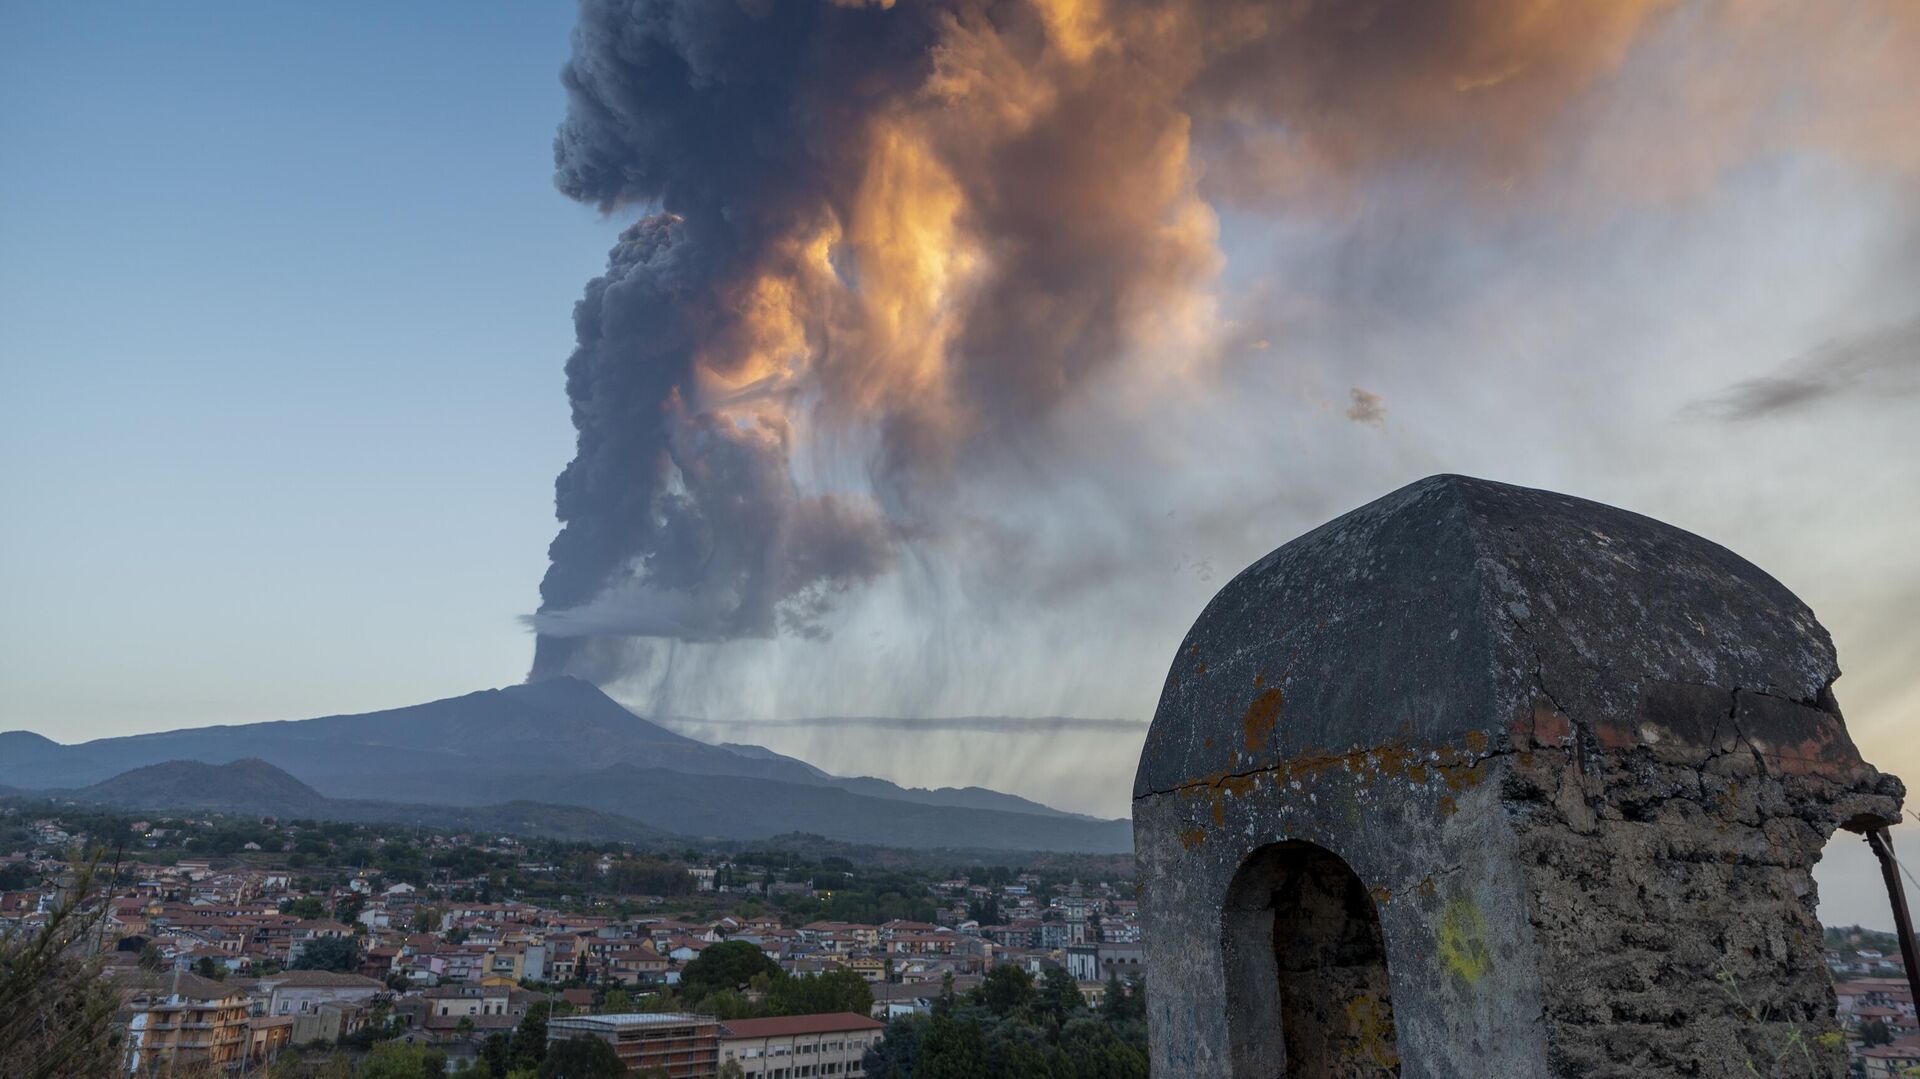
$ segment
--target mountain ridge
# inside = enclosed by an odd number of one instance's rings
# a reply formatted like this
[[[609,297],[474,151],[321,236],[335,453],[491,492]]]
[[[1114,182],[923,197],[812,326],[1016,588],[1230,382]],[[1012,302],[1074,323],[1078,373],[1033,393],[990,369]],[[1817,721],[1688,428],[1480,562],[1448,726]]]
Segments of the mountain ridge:
[[[205,804],[207,786],[228,786],[226,806],[272,815],[304,815],[315,800],[474,812],[509,802],[568,805],[617,816],[637,827],[729,839],[754,839],[798,829],[849,842],[920,846],[1114,851],[1131,848],[1129,823],[1082,816],[984,788],[909,788],[875,777],[839,777],[761,746],[704,743],[640,717],[585,680],[557,678],[365,713],[180,729],[63,745],[28,730],[0,734],[0,784],[31,792],[91,792],[87,797],[151,803],[165,794],[183,806]],[[279,788],[262,769],[271,768],[300,786]],[[245,766],[216,776],[193,767]],[[256,783],[259,797],[249,801],[246,792]],[[169,762],[180,768],[146,771]]]

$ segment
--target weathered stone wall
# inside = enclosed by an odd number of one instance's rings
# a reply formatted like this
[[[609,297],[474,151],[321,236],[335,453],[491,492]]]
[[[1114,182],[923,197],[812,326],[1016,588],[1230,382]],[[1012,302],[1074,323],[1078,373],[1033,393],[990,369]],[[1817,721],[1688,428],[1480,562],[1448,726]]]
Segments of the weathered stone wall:
[[[1871,770],[1787,755],[1745,736],[1738,721],[1753,725],[1758,713],[1814,709],[1751,695],[1693,692],[1693,697],[1718,744],[1580,745],[1566,724],[1542,724],[1568,733],[1518,754],[1504,778],[1502,801],[1512,818],[1528,880],[1528,911],[1538,952],[1550,1063],[1555,1074],[1570,1076],[1846,1075],[1846,1051],[1834,1015],[1834,993],[1824,961],[1812,868],[1834,831],[1852,822],[1897,817],[1901,790],[1898,780]],[[1668,700],[1658,728],[1673,732],[1676,702]]]

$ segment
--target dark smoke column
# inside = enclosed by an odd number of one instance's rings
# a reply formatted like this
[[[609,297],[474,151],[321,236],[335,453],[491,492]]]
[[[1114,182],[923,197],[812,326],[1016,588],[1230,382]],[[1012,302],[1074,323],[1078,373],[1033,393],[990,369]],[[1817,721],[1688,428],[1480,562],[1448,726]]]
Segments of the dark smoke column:
[[[563,673],[587,638],[612,635],[707,640],[812,631],[831,594],[881,571],[889,558],[888,530],[865,502],[799,492],[787,461],[792,429],[776,394],[715,394],[753,376],[770,362],[760,284],[785,274],[798,242],[829,208],[847,162],[858,160],[866,110],[917,83],[931,35],[916,14],[809,2],[755,4],[664,0],[585,0],[563,77],[571,104],[555,142],[556,184],[565,195],[612,212],[633,205],[658,208],[625,231],[575,310],[577,345],[565,368],[578,452],[556,482],[557,534],[533,624],[539,635],[531,678]]]

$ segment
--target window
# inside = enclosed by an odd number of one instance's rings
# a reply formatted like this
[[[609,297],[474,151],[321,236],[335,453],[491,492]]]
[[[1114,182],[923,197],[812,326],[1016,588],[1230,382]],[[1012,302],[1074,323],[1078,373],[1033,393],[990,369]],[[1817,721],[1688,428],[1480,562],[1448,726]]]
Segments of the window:
[[[1398,1056],[1392,1017],[1386,953],[1375,904],[1359,877],[1337,855],[1313,844],[1291,841],[1260,848],[1246,859],[1230,885],[1223,915],[1223,947],[1232,1003],[1229,1018],[1231,1075],[1270,1076],[1273,1061],[1284,1060],[1287,1077],[1352,1074],[1352,1064],[1363,1060],[1371,1073],[1399,1075]]]

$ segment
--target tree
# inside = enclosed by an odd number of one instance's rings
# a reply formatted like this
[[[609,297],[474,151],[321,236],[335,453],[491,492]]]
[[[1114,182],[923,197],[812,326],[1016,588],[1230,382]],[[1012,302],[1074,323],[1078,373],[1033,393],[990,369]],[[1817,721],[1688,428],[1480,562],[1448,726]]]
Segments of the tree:
[[[1003,924],[1003,918],[995,895],[991,893],[971,904],[969,912],[972,918],[982,926]]]
[[[361,1065],[359,1075],[364,1079],[440,1079],[446,1075],[447,1059],[443,1052],[423,1046],[393,1041],[385,1041],[374,1045]]]
[[[361,959],[357,943],[350,937],[321,937],[304,941],[298,957],[289,964],[289,970],[323,970],[341,972],[350,972],[358,968]]]
[[[723,1062],[717,1072],[717,1079],[746,1079],[746,1074],[743,1067],[737,1060],[730,1059]]]
[[[23,923],[0,933],[0,1075],[33,1079],[55,1076],[112,1074],[118,1063],[110,1029],[118,996],[99,975],[97,961],[81,958],[94,936],[107,905],[95,904],[97,856],[77,872],[73,888],[36,930]]]
[[[611,1044],[601,1039],[587,1036],[576,1036],[553,1044],[549,1049],[538,1071],[539,1079],[625,1079],[626,1067]]]
[[[1893,1040],[1891,1032],[1884,1020],[1875,1018],[1862,1025],[1860,1031],[1864,1045],[1868,1047],[1873,1047],[1890,1044]]]
[[[511,1061],[510,1036],[504,1032],[495,1032],[488,1035],[481,1047],[479,1054],[480,1061],[492,1079],[503,1079],[508,1073]]]
[[[143,945],[138,958],[138,965],[144,970],[151,972],[157,972],[166,968],[167,962],[164,952],[156,941],[149,940]]]
[[[1043,975],[1037,1002],[1038,1010],[1062,1025],[1082,1010],[1084,1003],[1076,982],[1070,973],[1062,967],[1048,967]]]
[[[992,1074],[986,1041],[981,1025],[971,1019],[962,1021],[942,1014],[933,1018],[926,1032],[910,1074],[915,1079],[974,1079]]]
[[[804,1015],[843,1012],[866,1015],[873,1009],[872,989],[863,978],[851,971],[837,970],[810,977],[782,977],[771,984],[768,1002],[777,1015]]]
[[[1125,990],[1120,980],[1117,970],[1110,972],[1099,1010],[1102,1019],[1111,1025],[1128,1019],[1128,1004]]]
[[[915,1060],[930,1022],[926,1016],[908,1014],[890,1022],[882,1039],[868,1048],[863,1059],[864,1069],[867,1079],[911,1079]]]
[[[310,920],[325,918],[325,909],[320,899],[312,896],[304,896],[299,898],[283,901],[280,905],[281,912],[290,916]]]
[[[1032,978],[1025,970],[1017,966],[996,966],[988,972],[978,992],[980,1001],[997,1016],[1003,1017],[1026,1007],[1032,1002],[1034,994]]]
[[[712,944],[682,970],[680,984],[682,996],[689,1001],[698,1001],[715,991],[737,989],[747,985],[756,973],[767,973],[770,977],[781,972],[779,966],[756,945],[744,940]]]
[[[530,1005],[526,1014],[513,1032],[509,1047],[511,1064],[515,1068],[536,1068],[543,1062],[547,1047],[547,1022],[550,1006],[546,1001],[539,1001]]]
[[[1144,1025],[1147,1017],[1146,1009],[1147,1001],[1145,981],[1143,975],[1135,974],[1127,980],[1127,1007],[1126,1018]]]

